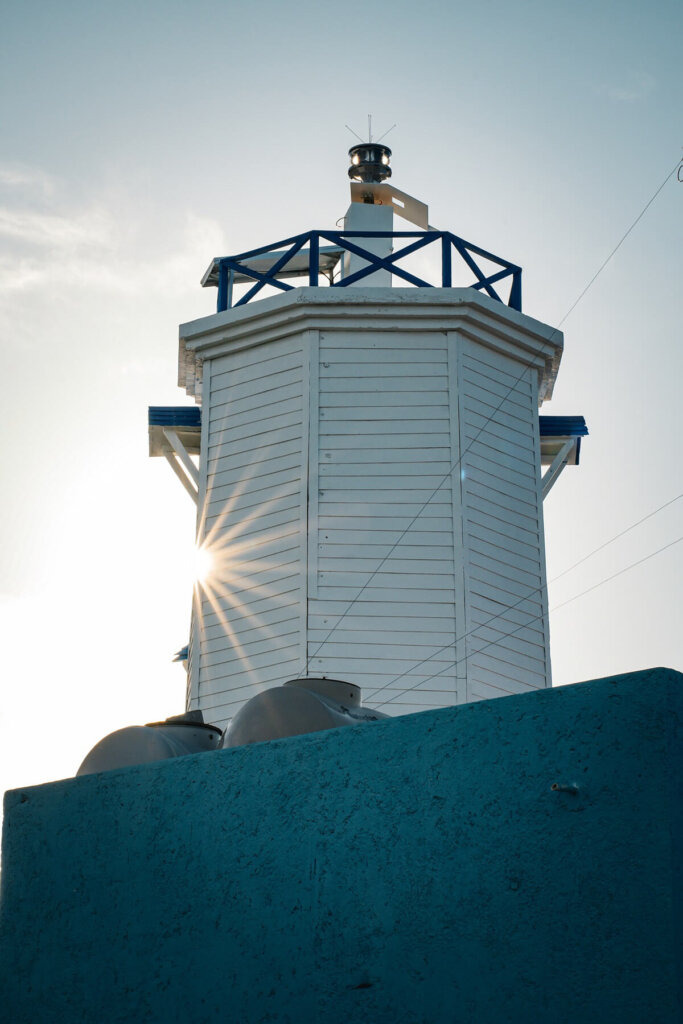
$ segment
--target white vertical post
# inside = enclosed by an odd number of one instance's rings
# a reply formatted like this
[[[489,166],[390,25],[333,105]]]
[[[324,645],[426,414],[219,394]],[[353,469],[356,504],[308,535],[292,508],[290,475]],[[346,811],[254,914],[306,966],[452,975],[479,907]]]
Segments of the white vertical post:
[[[391,206],[378,204],[352,203],[347,212],[345,219],[345,231],[359,231],[364,230],[389,232],[393,231],[393,212]],[[392,251],[392,239],[388,237],[379,238],[365,237],[350,238],[348,241],[382,258],[389,256]],[[354,283],[360,287],[391,287],[393,277],[389,271],[380,269]],[[347,252],[344,257],[344,277],[348,277],[368,265],[368,261],[355,254]]]

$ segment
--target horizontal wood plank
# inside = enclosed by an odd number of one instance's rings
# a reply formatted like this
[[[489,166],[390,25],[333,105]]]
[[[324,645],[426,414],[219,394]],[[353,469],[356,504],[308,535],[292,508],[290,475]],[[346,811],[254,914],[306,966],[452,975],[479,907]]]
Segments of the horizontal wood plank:
[[[258,612],[246,606],[239,610],[243,613],[238,616],[235,611],[226,619],[226,623],[218,621],[213,624],[204,623],[200,645],[201,650],[208,649],[209,644],[231,643],[233,635],[247,641],[252,632],[255,635],[274,626],[296,620],[299,615],[298,599],[286,605],[273,605],[269,602],[264,609]]]
[[[323,407],[330,410],[341,408],[373,408],[392,407],[416,409],[423,408],[429,409],[436,408],[448,409],[448,396],[445,390],[437,391],[435,395],[431,395],[427,392],[421,391],[414,393],[404,390],[399,392],[390,390],[379,392],[352,392],[346,393],[329,391],[325,394]]]
[[[229,530],[232,542],[244,541],[251,537],[257,537],[268,531],[275,530],[293,523],[298,525],[300,516],[300,499],[296,496],[289,496],[277,510],[269,506],[267,509],[260,509],[257,514],[249,517],[235,516],[229,514],[223,509],[220,514],[205,517],[205,534],[215,536],[218,531]]]
[[[333,432],[334,426],[347,424],[364,425],[373,423],[400,422],[409,425],[415,424],[418,430],[420,423],[449,423],[449,411],[446,405],[418,406],[402,406],[397,402],[391,406],[378,406],[374,407],[370,404],[363,406],[347,406],[323,407],[320,411],[321,426],[325,425],[325,432]]]
[[[321,346],[320,354],[321,370],[340,365],[346,366],[346,373],[349,369],[349,364],[360,373],[367,372],[374,372],[374,368],[379,367],[381,373],[383,367],[389,364],[393,366],[404,363],[445,367],[446,361],[445,345],[441,349],[394,345],[394,346],[380,350],[376,348],[358,348]]]
[[[321,360],[320,369],[320,381],[336,379],[352,379],[357,382],[361,382],[365,378],[374,382],[379,378],[390,381],[396,378],[419,378],[445,376],[445,360],[429,360],[425,359],[408,362],[402,362],[386,360],[370,362],[346,363],[330,363]]]
[[[421,391],[426,391],[430,393],[447,392],[448,388],[447,378],[444,374],[391,376],[383,373],[382,376],[375,376],[362,379],[352,375],[344,377],[328,375],[320,379],[320,388],[321,396],[328,392],[360,394],[364,393],[371,394],[375,392],[385,393],[391,391],[395,392],[404,391],[415,393]]]
[[[426,561],[452,565],[453,557],[453,545],[428,545],[406,543],[407,538],[395,546],[391,544],[358,544],[353,541],[343,544],[319,543],[318,548],[318,563],[320,568],[334,568],[342,561],[348,562],[348,558],[365,561],[390,556],[405,560]]]
[[[246,361],[240,366],[235,358],[234,364],[224,371],[212,372],[211,384],[212,390],[218,392],[230,387],[256,380],[260,381],[271,375],[286,371],[300,369],[303,361],[303,354],[301,349],[283,353],[278,355],[267,355],[269,349],[263,346],[260,350],[264,357],[253,361]],[[255,354],[259,350],[253,350]]]
[[[392,495],[391,502],[352,500],[334,500],[328,497],[329,493],[326,489],[319,500],[319,514],[321,518],[330,516],[343,517],[350,519],[357,517],[361,519],[373,518],[385,527],[390,524],[386,521],[395,517],[402,507],[406,509],[404,522],[407,529],[416,524],[425,529],[424,523],[431,519],[445,519],[450,508],[445,502],[434,500],[426,504],[426,497],[420,500],[405,494],[402,501]]]
[[[282,488],[290,484],[300,486],[300,467],[295,467],[261,476],[248,477],[236,483],[228,483],[222,486],[213,485],[207,488],[207,495],[211,503],[218,501],[225,503],[231,502],[238,496],[244,496],[253,493],[258,493],[262,495],[264,491],[269,491],[274,495],[284,493]]]
[[[527,502],[518,502],[505,493],[487,487],[486,483],[481,483],[472,476],[464,476],[464,488],[467,499],[469,518],[475,518],[482,512],[510,525],[519,524],[521,528],[531,531],[538,536],[538,507]]]
[[[507,389],[513,389],[533,402],[534,398],[533,388],[530,376],[530,368],[519,364],[514,368],[503,366],[498,362],[488,361],[471,353],[465,352],[463,356],[463,365],[469,373],[489,378]]]
[[[335,529],[321,529],[319,533],[320,544],[318,550],[324,549],[330,555],[347,549],[348,545],[355,545],[360,553],[365,554],[378,549],[386,552],[398,541],[403,531],[398,528],[392,530],[379,528],[375,530]],[[401,551],[405,545],[416,548],[437,547],[453,554],[452,532],[448,530],[423,530],[416,526],[400,542]]]
[[[429,331],[422,332],[378,331],[359,331],[342,334],[338,331],[325,331],[320,333],[320,354],[342,347],[349,350],[358,349],[364,352],[390,350],[401,348],[422,351],[435,350],[444,351],[446,347],[446,333]]]
[[[450,445],[440,447],[431,447],[417,451],[412,448],[397,447],[389,449],[369,445],[352,449],[330,449],[322,445],[320,455],[320,471],[327,474],[329,465],[364,465],[387,467],[387,472],[392,472],[391,467],[396,467],[395,472],[401,471],[402,467],[415,467],[419,470],[422,465],[429,466],[429,472],[439,472],[444,464],[449,471],[452,465]],[[439,465],[439,470],[433,467],[432,462]]]
[[[415,537],[414,530],[424,533],[433,531],[442,534],[452,529],[452,514],[445,514],[430,503],[416,521],[415,517],[421,506],[418,506],[413,510],[407,509],[403,515],[397,515],[397,509],[395,505],[390,506],[390,513],[382,514],[379,518],[363,514],[359,509],[350,514],[344,512],[338,513],[321,509],[319,516],[319,528],[321,536],[331,530],[345,530],[390,533],[395,540],[407,529],[406,536]]]
[[[298,620],[290,623],[290,628],[247,641],[241,640],[235,644],[221,645],[211,645],[210,649],[202,652],[200,658],[200,666],[203,678],[214,678],[217,673],[223,675],[232,668],[250,671],[263,665],[277,664],[280,659],[280,650],[285,649],[292,649],[298,644],[299,628]],[[278,657],[274,659],[274,649]]]
[[[500,562],[512,569],[517,569],[540,576],[541,569],[540,558],[540,552],[536,552],[534,557],[530,557],[518,548],[492,543],[491,538],[481,539],[473,531],[469,531],[469,538],[470,549],[480,555],[491,559],[496,562]],[[500,541],[504,543],[504,538],[500,536]]]
[[[263,396],[264,400],[271,400],[273,393],[283,390],[295,385],[298,390],[302,390],[303,373],[301,367],[285,370],[271,374],[264,378],[258,378],[237,384],[226,385],[222,387],[213,386],[211,392],[212,402],[218,411],[224,406],[233,402],[255,396]]]
[[[257,462],[252,462],[245,466],[237,466],[218,472],[207,473],[207,488],[215,488],[223,486],[239,486],[242,482],[250,483],[255,480],[264,480],[285,472],[295,472],[300,474],[301,466],[301,454],[298,450],[294,452]]]
[[[483,579],[490,583],[497,580],[501,589],[519,594],[520,597],[528,593],[535,587],[540,587],[542,582],[540,572],[530,572],[521,570],[498,561],[489,556],[481,555],[478,551],[470,550],[468,561],[470,580]]]
[[[416,603],[413,597],[408,598],[389,590],[389,598],[379,597],[375,594],[369,595],[367,589],[359,599],[357,594],[352,594],[353,605],[351,607],[346,595],[340,598],[327,596],[317,599],[308,599],[309,616],[321,616],[326,619],[331,618],[336,621],[340,617],[358,616],[364,620],[382,618],[409,622],[424,623],[425,619],[431,620],[444,617],[453,618],[453,602],[443,602],[441,591],[437,601],[430,601],[423,594],[421,602]]]
[[[386,653],[391,653],[395,656],[415,657],[416,661],[428,657],[440,650],[448,648],[452,659],[455,636],[452,627],[444,631],[431,630],[421,631],[412,631],[408,628],[387,630],[350,629],[345,618],[342,627],[330,634],[330,629],[309,629],[309,642],[313,644],[325,644],[321,652],[329,656],[351,650],[372,657],[381,657]]]
[[[299,574],[292,574],[287,581],[281,581],[277,592],[260,597],[256,594],[249,595],[249,599],[232,602],[222,599],[217,602],[220,609],[218,613],[206,599],[202,604],[202,618],[205,627],[225,629],[226,623],[237,630],[243,628],[243,623],[256,623],[262,620],[271,612],[275,614],[283,610],[299,609],[301,587]]]
[[[412,589],[393,586],[389,587],[377,585],[375,579],[365,589],[362,596],[378,603],[389,605],[393,602],[401,604],[412,599],[408,596]],[[440,603],[454,609],[454,597],[453,590],[434,588],[427,588],[423,585],[418,592],[413,594],[412,601],[413,605],[419,614],[427,605]],[[359,585],[338,585],[334,582],[320,587],[320,601],[344,602],[348,604],[358,599],[363,583]],[[353,607],[358,608],[354,602]]]

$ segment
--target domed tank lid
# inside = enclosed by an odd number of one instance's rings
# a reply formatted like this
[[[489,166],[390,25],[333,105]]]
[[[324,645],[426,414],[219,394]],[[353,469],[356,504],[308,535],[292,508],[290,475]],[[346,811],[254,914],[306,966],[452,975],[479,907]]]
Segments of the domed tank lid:
[[[304,677],[290,680],[284,683],[285,686],[294,686],[314,692],[331,699],[343,705],[359,707],[361,703],[361,687],[345,681],[320,677]]]
[[[222,730],[217,726],[204,722],[202,710],[192,710],[175,716],[171,716],[165,720],[146,723],[147,728],[169,729],[169,727],[190,728],[209,730],[215,733],[221,734]]]

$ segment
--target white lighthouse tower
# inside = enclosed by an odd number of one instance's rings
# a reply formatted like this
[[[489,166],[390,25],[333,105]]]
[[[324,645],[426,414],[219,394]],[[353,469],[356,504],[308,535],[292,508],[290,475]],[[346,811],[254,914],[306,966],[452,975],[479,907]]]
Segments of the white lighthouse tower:
[[[552,393],[564,341],[561,332],[521,312],[521,268],[449,233],[429,227],[426,206],[389,185],[391,151],[371,142],[351,149],[351,202],[342,230],[315,230],[231,257],[214,258],[202,284],[218,287],[218,312],[180,327],[179,383],[201,408],[150,409],[151,454],[166,456],[198,505],[197,542],[210,562],[207,575],[195,590],[188,658],[188,710],[202,710],[205,720],[222,726],[255,694],[297,676],[342,679],[360,686],[367,706],[398,714],[548,687],[551,683],[542,500],[564,465],[577,463],[584,424],[581,417],[539,418],[539,407]],[[429,259],[414,267],[417,254],[433,258],[435,281],[422,276]],[[461,269],[472,283],[453,286]]]

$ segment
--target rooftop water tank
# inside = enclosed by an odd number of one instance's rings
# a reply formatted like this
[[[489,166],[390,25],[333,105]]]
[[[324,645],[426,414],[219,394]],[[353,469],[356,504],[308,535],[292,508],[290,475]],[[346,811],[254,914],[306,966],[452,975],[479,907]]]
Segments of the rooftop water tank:
[[[388,717],[385,713],[361,707],[361,690],[357,685],[339,680],[309,677],[290,680],[281,686],[269,689],[251,698],[236,714],[224,732],[222,747],[235,747],[263,741],[369,722]]]

